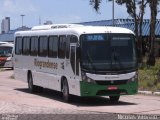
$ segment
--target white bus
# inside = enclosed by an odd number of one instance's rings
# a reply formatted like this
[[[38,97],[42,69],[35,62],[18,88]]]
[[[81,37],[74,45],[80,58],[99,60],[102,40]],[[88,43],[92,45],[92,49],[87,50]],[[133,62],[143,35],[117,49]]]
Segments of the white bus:
[[[30,92],[33,92],[41,90],[45,88],[51,89],[62,92],[64,101],[68,101],[71,95],[82,96],[82,97],[89,96],[109,96],[111,101],[118,101],[121,94],[122,95],[129,95],[136,94],[138,86],[137,65],[137,56],[136,51],[135,38],[134,33],[130,30],[123,28],[114,27],[86,26],[71,24],[59,24],[55,25],[50,25],[38,26],[34,27],[29,31],[21,31],[15,33],[15,64],[14,66],[15,78],[27,82]]]
[[[4,42],[0,42],[0,68],[12,68],[13,70],[13,50],[14,44],[12,43]]]

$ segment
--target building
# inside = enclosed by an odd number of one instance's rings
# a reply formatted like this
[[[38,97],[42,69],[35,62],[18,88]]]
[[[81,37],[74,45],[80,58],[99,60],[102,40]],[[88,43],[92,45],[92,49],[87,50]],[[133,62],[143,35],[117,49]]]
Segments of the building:
[[[49,20],[45,22],[44,25],[49,25],[53,24],[51,20]]]
[[[1,32],[2,34],[7,33],[10,31],[10,17],[6,17],[2,20],[1,25]]]
[[[30,30],[31,28],[24,26],[22,27],[20,27],[14,30],[11,30],[6,33],[0,34],[0,41],[5,42],[14,42],[14,33],[18,31]]]
[[[114,26],[127,28],[133,31],[134,31],[135,28],[135,24],[133,19],[115,19],[114,22]],[[100,20],[102,21],[98,21],[84,22],[83,22],[79,24],[86,25],[101,26],[112,26],[112,22],[113,24],[112,20]],[[149,19],[145,19],[143,20],[142,29],[142,35],[143,37],[147,37],[150,36],[150,21]],[[156,22],[156,29],[155,33],[158,38],[160,35],[160,19],[157,19]]]

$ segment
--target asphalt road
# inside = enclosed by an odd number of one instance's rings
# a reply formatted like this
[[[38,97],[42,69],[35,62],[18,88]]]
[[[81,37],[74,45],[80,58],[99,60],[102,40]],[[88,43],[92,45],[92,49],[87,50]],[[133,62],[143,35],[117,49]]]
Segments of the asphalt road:
[[[47,114],[48,118],[53,118],[53,116],[58,119],[58,118],[63,119],[68,115],[68,119],[82,119],[88,117],[93,120],[95,117],[97,120],[97,115],[102,117],[102,115],[105,120],[112,118],[112,120],[117,119],[119,119],[129,117],[138,118],[137,116],[135,117],[133,116],[136,115],[143,115],[141,119],[144,117],[150,116],[149,119],[155,117],[155,119],[160,119],[160,118],[156,116],[160,116],[160,96],[147,96],[143,95],[125,96],[121,96],[120,101],[119,103],[111,103],[107,97],[82,98],[78,97],[73,97],[73,100],[69,103],[64,103],[59,92],[54,91],[46,89],[45,89],[43,93],[30,94],[27,88],[27,83],[13,79],[11,76],[13,75],[13,70],[9,70],[5,70],[0,72],[0,119],[6,120],[6,118],[15,118],[15,120],[22,117],[28,119],[32,119],[34,118],[43,119]],[[121,115],[130,115],[128,116],[119,116]],[[90,118],[89,115],[93,115]],[[38,114],[40,118],[37,117]],[[78,116],[81,115],[81,117]]]

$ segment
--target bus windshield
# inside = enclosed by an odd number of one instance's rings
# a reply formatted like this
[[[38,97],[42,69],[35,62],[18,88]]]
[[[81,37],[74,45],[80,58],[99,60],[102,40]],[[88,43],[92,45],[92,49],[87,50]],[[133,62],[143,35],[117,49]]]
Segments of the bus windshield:
[[[81,65],[82,69],[84,69],[88,71],[116,71],[135,70],[137,66],[137,62],[135,46],[135,42],[134,35],[128,34],[88,34],[84,35],[81,35],[80,39],[81,49]]]
[[[12,54],[12,50],[13,48],[12,47],[8,47],[0,46],[0,57],[10,57]]]

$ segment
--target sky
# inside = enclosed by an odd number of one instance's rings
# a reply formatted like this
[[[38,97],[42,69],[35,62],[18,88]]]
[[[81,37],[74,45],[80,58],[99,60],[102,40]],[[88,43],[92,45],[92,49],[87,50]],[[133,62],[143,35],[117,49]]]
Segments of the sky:
[[[39,25],[39,20],[41,20],[41,24],[47,21],[48,20],[50,20],[55,24],[75,23],[92,21],[105,20],[112,19],[112,2],[106,2],[106,0],[101,0],[103,1],[100,7],[100,9],[98,13],[97,13],[89,3],[89,0],[0,0],[0,22],[5,17],[10,17],[11,19],[11,29],[14,29],[19,27],[22,26],[22,17],[19,15],[25,15],[23,21],[23,25],[30,27],[32,27],[36,25]],[[125,6],[122,6],[115,4],[115,18],[125,18],[123,19],[130,18],[130,17],[126,11],[126,10]],[[150,18],[150,14],[149,9],[148,7],[146,10],[145,18]],[[160,17],[159,13],[157,18],[160,18]]]

